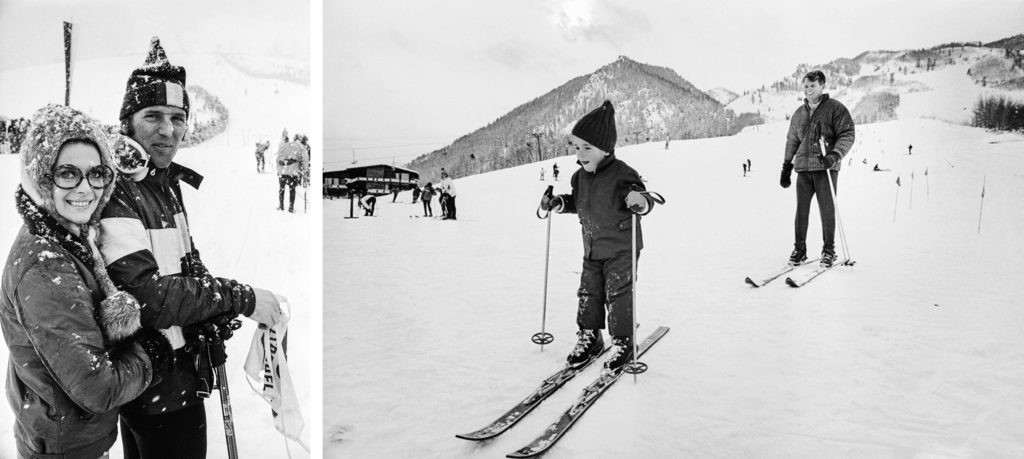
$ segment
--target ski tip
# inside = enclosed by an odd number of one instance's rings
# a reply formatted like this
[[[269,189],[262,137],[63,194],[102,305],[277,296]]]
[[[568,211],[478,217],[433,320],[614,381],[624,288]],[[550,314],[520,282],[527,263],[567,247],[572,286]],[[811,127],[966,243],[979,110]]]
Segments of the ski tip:
[[[790,278],[787,277],[786,280],[786,284],[794,288],[799,288],[800,286],[794,281]]]
[[[755,288],[759,288],[760,286],[754,281],[749,277],[748,276],[745,280],[745,282]]]
[[[455,437],[460,439],[472,441],[480,441],[485,440],[492,437],[479,436],[474,433],[467,434],[456,434]]]
[[[527,448],[523,448],[505,456],[508,458],[519,458],[517,459],[537,457],[537,453],[536,453],[531,450]]]

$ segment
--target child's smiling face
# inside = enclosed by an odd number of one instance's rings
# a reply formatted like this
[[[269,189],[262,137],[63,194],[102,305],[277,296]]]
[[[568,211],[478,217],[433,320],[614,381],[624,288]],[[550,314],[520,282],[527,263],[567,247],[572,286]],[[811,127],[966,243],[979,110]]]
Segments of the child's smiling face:
[[[576,151],[576,155],[579,162],[586,172],[594,172],[603,158],[610,154],[603,151],[586,141],[575,136],[571,136],[570,144]]]

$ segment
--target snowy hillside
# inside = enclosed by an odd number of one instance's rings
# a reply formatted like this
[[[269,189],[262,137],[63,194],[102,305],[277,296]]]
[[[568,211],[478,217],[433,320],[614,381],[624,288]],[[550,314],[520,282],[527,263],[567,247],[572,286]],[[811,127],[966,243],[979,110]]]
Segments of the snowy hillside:
[[[861,63],[858,73],[850,77],[853,84],[836,89],[835,81],[826,83],[826,92],[840,101],[856,116],[860,102],[873,95],[888,94],[900,97],[895,115],[896,119],[925,118],[939,119],[957,124],[970,124],[973,107],[981,95],[1001,95],[1024,100],[1024,91],[1003,89],[994,86],[983,86],[974,80],[981,80],[979,69],[985,62],[1002,61],[1003,49],[969,48],[955,51],[951,62],[944,60],[934,70],[928,71],[907,62],[906,52],[877,52],[865,53],[857,58]],[[802,91],[777,91],[770,89],[741,95],[726,106],[737,113],[749,112],[761,114],[766,121],[782,121],[791,115],[803,98]],[[899,68],[907,68],[907,73],[901,72]],[[972,68],[974,76],[967,74]],[[1010,76],[1001,74],[1005,79]]]
[[[277,80],[249,78],[215,55],[177,55],[169,49],[171,62],[187,68],[189,84],[198,84],[217,96],[231,112],[230,125],[224,133],[197,147],[181,150],[175,160],[198,171],[206,177],[199,191],[183,186],[193,237],[212,273],[275,291],[290,299],[292,314],[288,344],[290,366],[307,425],[305,435],[309,439],[314,362],[309,359],[314,345],[307,332],[317,321],[311,316],[310,291],[313,284],[309,265],[310,217],[302,212],[300,188],[296,215],[277,211],[277,181],[268,158],[267,175],[255,173],[254,144],[260,136],[272,140],[271,152],[275,151],[283,127],[290,132],[309,132],[309,87]],[[242,368],[255,329],[254,322],[247,320],[228,345],[228,370],[240,457],[288,457],[284,437],[275,431],[269,406],[248,386]],[[145,58],[140,56],[80,62],[76,68],[72,103],[106,123],[115,123],[128,74]],[[27,117],[47,102],[63,102],[63,68],[52,66],[0,72],[0,114]],[[226,457],[219,402],[216,395],[206,403],[209,439],[208,451],[211,458]],[[7,253],[21,222],[9,197],[0,208],[0,246]],[[0,403],[0,458],[15,457],[12,414],[7,403]],[[0,155],[0,196],[12,196],[18,181],[18,156]],[[310,457],[293,442],[288,447],[293,458]],[[7,346],[0,347],[0,365],[7,366]],[[119,442],[111,449],[112,457],[122,457]]]
[[[1024,318],[1018,301],[1024,275],[1020,229],[1024,224],[1024,135],[991,133],[938,120],[907,119],[857,127],[857,146],[844,162],[839,182],[841,211],[856,266],[837,268],[798,290],[778,281],[758,290],[745,285],[743,277],[765,274],[783,265],[792,247],[795,190],[778,187],[786,123],[769,123],[732,137],[647,144],[619,148],[619,155],[669,200],[644,219],[645,250],[639,264],[638,315],[642,337],[663,324],[672,331],[642,359],[651,367],[635,385],[629,377],[610,389],[545,457],[768,457],[1024,457]],[[563,412],[599,371],[592,367],[567,384],[511,430],[493,440],[478,444],[454,438],[496,419],[562,365],[575,339],[576,292],[581,268],[581,235],[575,215],[556,215],[552,223],[547,329],[556,339],[542,351],[529,337],[541,328],[546,223],[533,215],[545,186],[567,193],[575,158],[567,157],[457,180],[459,221],[428,220],[408,193],[378,202],[378,217],[348,219],[349,201],[324,203],[324,299],[324,326],[324,457],[467,458],[501,457],[528,443]],[[903,109],[925,115],[947,95],[933,90],[916,110],[910,100]],[[820,222],[812,205],[808,245],[812,255],[820,251]],[[557,161],[563,173],[561,182],[551,182],[550,168]],[[987,185],[979,235],[978,228],[983,179]],[[744,179],[740,163],[750,158],[753,171]],[[540,167],[548,169],[547,182],[538,181]],[[870,172],[876,162],[891,172]]]

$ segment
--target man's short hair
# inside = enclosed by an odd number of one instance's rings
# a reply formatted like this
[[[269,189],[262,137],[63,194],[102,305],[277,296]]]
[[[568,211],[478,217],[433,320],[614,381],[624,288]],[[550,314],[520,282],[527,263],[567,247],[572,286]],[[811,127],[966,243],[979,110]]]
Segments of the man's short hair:
[[[818,70],[814,70],[807,73],[803,78],[803,80],[807,80],[813,82],[818,82],[822,85],[824,85],[826,81],[825,75],[822,71]]]

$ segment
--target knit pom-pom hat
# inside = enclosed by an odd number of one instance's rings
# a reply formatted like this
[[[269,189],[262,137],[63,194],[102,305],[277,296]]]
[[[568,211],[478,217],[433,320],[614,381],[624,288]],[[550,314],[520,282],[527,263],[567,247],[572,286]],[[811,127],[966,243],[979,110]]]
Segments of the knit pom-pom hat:
[[[150,50],[143,65],[133,71],[128,80],[119,118],[123,120],[129,119],[133,114],[144,108],[152,106],[171,106],[183,109],[188,115],[189,109],[189,98],[185,89],[186,81],[186,72],[183,67],[170,64],[165,51],[160,44],[159,37],[152,37],[150,45]]]

